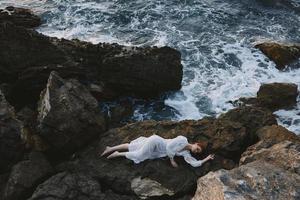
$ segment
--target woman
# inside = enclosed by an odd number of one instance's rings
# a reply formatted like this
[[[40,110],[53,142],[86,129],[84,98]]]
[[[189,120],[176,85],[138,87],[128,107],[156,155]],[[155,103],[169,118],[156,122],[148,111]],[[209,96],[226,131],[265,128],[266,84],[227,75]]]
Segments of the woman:
[[[149,137],[140,137],[128,143],[110,147],[107,146],[105,150],[101,155],[102,156],[113,153],[107,157],[109,159],[123,156],[131,160],[135,163],[139,163],[147,159],[153,159],[168,156],[173,167],[178,167],[178,166],[174,159],[174,156],[183,156],[185,161],[194,167],[199,167],[204,163],[215,158],[213,154],[208,156],[202,160],[198,160],[193,157],[190,152],[196,153],[200,153],[204,150],[205,146],[201,143],[196,143],[192,144],[188,143],[187,137],[182,136],[178,136],[172,139],[165,139],[157,135],[153,135]],[[122,150],[127,152],[118,152]]]

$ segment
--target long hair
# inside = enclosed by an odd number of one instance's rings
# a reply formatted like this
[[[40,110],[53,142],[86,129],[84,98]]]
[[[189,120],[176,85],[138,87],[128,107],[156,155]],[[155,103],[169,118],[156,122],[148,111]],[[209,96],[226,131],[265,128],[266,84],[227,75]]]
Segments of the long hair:
[[[201,149],[203,153],[204,151],[207,147],[208,146],[208,142],[204,141],[200,141],[202,142],[198,142],[194,143],[197,144]]]

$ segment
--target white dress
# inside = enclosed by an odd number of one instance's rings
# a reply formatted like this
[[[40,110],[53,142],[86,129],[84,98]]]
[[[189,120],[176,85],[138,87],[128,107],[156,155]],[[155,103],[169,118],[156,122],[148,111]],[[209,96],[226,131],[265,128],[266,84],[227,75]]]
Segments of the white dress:
[[[198,160],[193,157],[188,150],[183,150],[188,143],[187,137],[182,136],[178,136],[172,139],[165,139],[157,135],[153,135],[149,137],[140,137],[130,142],[128,147],[129,151],[125,154],[126,158],[132,160],[136,163],[139,163],[147,159],[152,159],[159,158],[167,156],[171,158],[175,156],[183,156],[185,161],[194,167],[198,167],[202,165],[202,160]]]

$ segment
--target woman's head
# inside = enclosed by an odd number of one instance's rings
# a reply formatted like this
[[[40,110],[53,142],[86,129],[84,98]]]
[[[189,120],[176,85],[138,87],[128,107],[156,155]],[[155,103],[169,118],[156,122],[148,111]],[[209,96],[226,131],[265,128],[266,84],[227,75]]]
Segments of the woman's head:
[[[191,149],[190,149],[192,153],[199,153],[203,152],[206,147],[207,147],[207,143],[205,142],[199,142],[191,144]]]

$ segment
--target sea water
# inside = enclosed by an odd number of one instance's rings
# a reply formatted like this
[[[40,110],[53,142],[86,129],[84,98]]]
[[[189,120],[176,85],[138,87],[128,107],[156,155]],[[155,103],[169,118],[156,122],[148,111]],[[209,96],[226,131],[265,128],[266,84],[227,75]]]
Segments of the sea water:
[[[139,46],[162,46],[167,45],[181,51],[184,74],[181,91],[166,93],[160,99],[146,102],[138,99],[132,99],[135,103],[134,120],[156,119],[160,120],[165,119],[179,120],[188,119],[200,119],[205,116],[216,116],[234,107],[228,102],[243,97],[254,97],[262,83],[281,82],[295,83],[300,87],[300,69],[295,68],[282,71],[277,70],[272,62],[258,50],[254,48],[255,44],[265,41],[300,42],[300,0],[280,1],[273,1],[278,3],[264,0],[130,0],[0,0],[0,7],[12,5],[30,8],[40,15],[45,23],[37,30],[46,35],[69,39],[76,38],[94,43],[105,42]],[[298,104],[292,110],[280,110],[275,112],[279,123],[300,135],[300,100],[298,96]],[[295,66],[300,65],[300,61]]]

